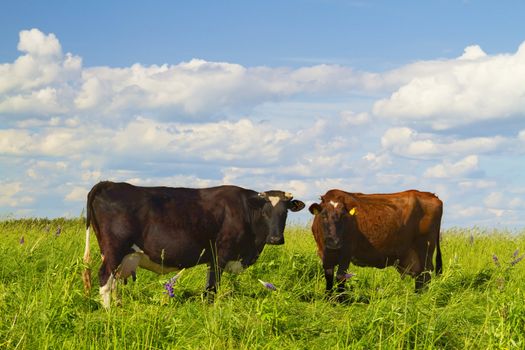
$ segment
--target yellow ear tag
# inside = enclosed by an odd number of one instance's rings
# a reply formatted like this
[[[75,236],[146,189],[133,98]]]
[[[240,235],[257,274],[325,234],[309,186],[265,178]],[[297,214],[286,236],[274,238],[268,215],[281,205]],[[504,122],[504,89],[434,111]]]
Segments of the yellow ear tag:
[[[315,209],[313,209],[314,215],[318,215],[319,214],[319,210]]]
[[[349,214],[353,216],[356,215],[356,208],[355,207],[353,208],[349,211]]]

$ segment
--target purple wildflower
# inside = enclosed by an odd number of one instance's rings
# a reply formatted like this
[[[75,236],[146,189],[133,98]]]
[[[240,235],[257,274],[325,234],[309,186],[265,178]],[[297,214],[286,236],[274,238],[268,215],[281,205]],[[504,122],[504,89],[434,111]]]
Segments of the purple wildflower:
[[[58,237],[61,233],[61,226],[58,226],[57,231],[56,229],[55,236],[56,236]]]
[[[23,237],[22,235],[19,241],[19,244],[22,245],[25,243],[24,235]]]
[[[168,282],[164,284],[164,289],[165,287],[166,291],[165,293],[169,295],[169,297],[173,297],[175,296],[174,291],[174,285],[172,283]]]
[[[266,288],[273,291],[276,291],[277,289],[272,283],[263,281],[259,279],[257,280]]]
[[[174,286],[178,279],[180,278],[181,274],[184,270],[183,268],[182,270],[177,273],[176,275],[169,279],[167,283],[164,284],[164,287],[166,290],[165,294],[168,294],[170,298],[175,296],[174,291]]]
[[[498,257],[497,258],[496,254],[493,254],[492,258],[494,262],[497,267],[500,267],[500,263]]]
[[[520,262],[525,256],[525,254],[523,255],[522,255],[511,262],[510,263],[511,266],[513,266]]]
[[[513,257],[516,258],[518,256],[519,252],[519,248],[515,250],[513,254]]]

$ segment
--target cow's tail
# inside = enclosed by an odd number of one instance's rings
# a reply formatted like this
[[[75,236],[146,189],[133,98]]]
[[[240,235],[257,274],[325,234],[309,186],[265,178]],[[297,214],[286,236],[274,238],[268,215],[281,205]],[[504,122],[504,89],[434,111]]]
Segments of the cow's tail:
[[[93,227],[94,230],[96,230],[93,215],[93,209],[92,205],[94,194],[94,187],[88,194],[87,198],[86,209],[86,237],[84,254],[83,259],[84,269],[82,273],[82,277],[84,286],[85,293],[89,295],[92,286],[91,279],[91,272],[90,239],[90,227]]]
[[[443,271],[442,258],[440,247],[440,234],[439,232],[437,236],[436,249],[436,262],[435,271],[436,275],[441,275]]]

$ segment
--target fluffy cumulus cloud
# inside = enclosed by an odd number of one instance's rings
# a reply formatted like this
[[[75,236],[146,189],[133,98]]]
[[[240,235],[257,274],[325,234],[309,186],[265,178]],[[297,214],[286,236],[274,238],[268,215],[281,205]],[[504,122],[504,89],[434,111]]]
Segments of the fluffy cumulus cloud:
[[[421,122],[429,125],[437,131],[480,121],[493,120],[503,120],[517,116],[524,117],[525,111],[525,85],[520,82],[519,76],[525,76],[525,42],[512,54],[501,54],[492,56],[486,55],[479,46],[468,46],[462,56],[454,59],[431,62],[422,62],[411,65],[403,69],[403,75],[411,78],[396,89],[391,95],[376,102],[372,111],[377,115],[390,120],[409,120]]]
[[[159,123],[149,119],[137,118],[121,130],[117,131],[112,141],[114,149],[118,152],[129,153],[163,154],[169,158],[193,160],[198,159],[205,161],[234,161],[238,160],[251,161],[260,164],[264,164],[277,160],[284,146],[289,143],[292,135],[289,131],[273,128],[269,125],[263,123],[258,125],[247,119],[241,119],[235,122],[224,121],[198,124]]]
[[[478,46],[469,46],[458,58],[416,62],[381,73],[359,71],[347,66],[324,64],[296,68],[282,67],[248,67],[232,62],[211,62],[197,58],[184,62],[146,66],[139,63],[126,67],[83,67],[81,56],[66,52],[56,35],[33,29],[20,32],[18,48],[20,55],[14,62],[0,63],[0,214],[52,216],[80,214],[90,187],[99,180],[127,181],[137,185],[159,185],[197,187],[233,184],[258,190],[283,189],[310,203],[332,187],[359,192],[392,192],[413,188],[435,192],[446,201],[444,224],[523,225],[524,185],[522,178],[525,137],[525,92],[523,82],[525,46],[521,45],[516,53],[488,55]],[[305,211],[294,217],[307,221],[310,215]],[[492,130],[482,123],[496,123],[499,127]]]
[[[29,113],[34,114],[48,114],[64,112],[68,110],[69,100],[75,94],[73,86],[79,80],[82,67],[81,58],[68,53],[64,55],[58,39],[52,34],[45,34],[36,29],[21,31],[18,49],[24,53],[13,62],[0,64],[0,113],[9,114]]]

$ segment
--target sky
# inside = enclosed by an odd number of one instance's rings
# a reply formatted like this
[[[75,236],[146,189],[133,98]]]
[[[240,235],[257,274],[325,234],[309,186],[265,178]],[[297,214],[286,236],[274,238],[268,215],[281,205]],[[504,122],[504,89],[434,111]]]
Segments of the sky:
[[[0,16],[0,218],[37,217],[74,217],[82,215],[87,193],[93,185],[102,180],[124,181],[143,186],[204,187],[232,184],[260,191],[275,189],[291,192],[309,205],[330,189],[337,188],[350,192],[385,193],[414,189],[436,193],[444,202],[443,227],[524,228],[525,222],[525,1],[372,1],[314,0],[292,1],[89,1],[20,1],[3,1]],[[288,216],[293,222],[307,222],[311,215],[305,210]]]

